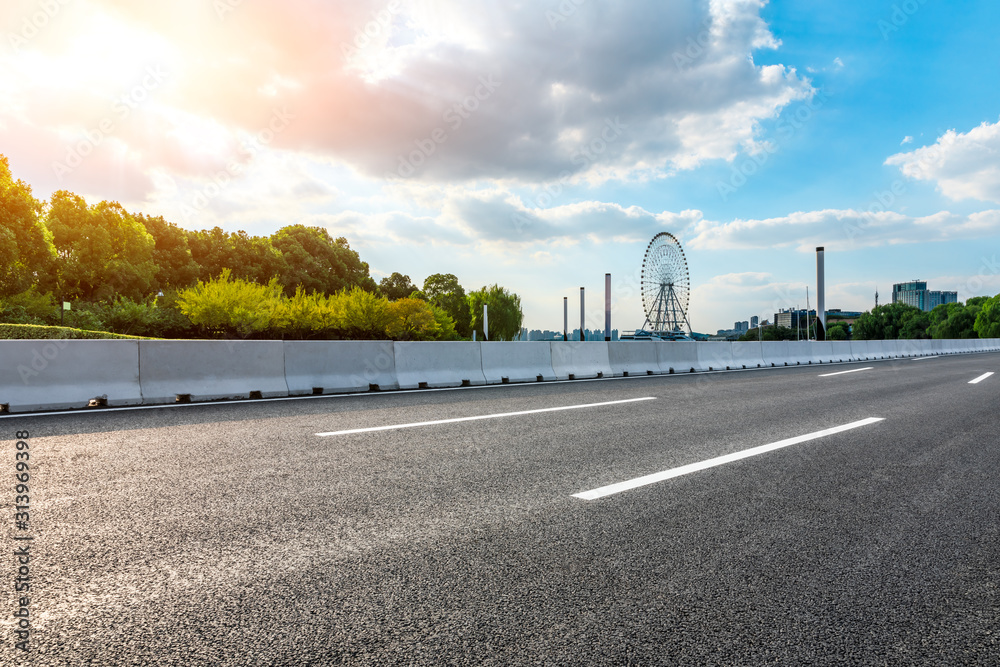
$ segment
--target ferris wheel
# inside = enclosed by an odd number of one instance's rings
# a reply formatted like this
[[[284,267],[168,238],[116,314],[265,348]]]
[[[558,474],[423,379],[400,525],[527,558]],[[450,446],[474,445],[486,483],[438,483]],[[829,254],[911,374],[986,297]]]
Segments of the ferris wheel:
[[[643,261],[640,286],[643,306],[646,317],[645,329],[657,334],[672,334],[683,331],[690,333],[691,329],[687,314],[690,296],[690,279],[685,256],[679,240],[670,233],[662,232],[655,235],[648,245]]]

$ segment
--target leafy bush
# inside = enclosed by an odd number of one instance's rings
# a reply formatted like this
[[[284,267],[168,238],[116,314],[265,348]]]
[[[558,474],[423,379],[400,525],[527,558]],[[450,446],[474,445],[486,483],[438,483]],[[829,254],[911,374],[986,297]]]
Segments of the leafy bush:
[[[388,308],[389,302],[386,297],[368,292],[358,287],[354,287],[349,291],[339,293],[336,297],[341,305],[342,311],[342,326],[348,338],[357,339],[387,339],[387,329],[392,318]]]
[[[281,299],[274,316],[275,327],[284,336],[295,339],[322,338],[335,338],[343,327],[343,306],[340,295],[327,296],[318,292],[307,293],[299,286],[292,297]]]
[[[28,290],[12,296],[0,298],[0,321],[22,324],[56,324],[59,320],[58,305],[50,292],[40,293],[36,287],[32,285]]]
[[[390,316],[387,331],[389,337],[395,340],[434,340],[437,336],[439,329],[434,312],[428,303],[419,299],[404,297],[390,303],[388,309]]]
[[[218,278],[200,282],[194,287],[181,291],[178,300],[179,309],[196,325],[215,335],[246,338],[275,330],[275,312],[279,307],[282,296],[282,287],[274,277],[266,286],[232,278],[230,269],[224,269]]]
[[[155,305],[140,302],[136,302],[129,298],[119,296],[110,304],[104,307],[101,316],[105,330],[120,334],[147,335],[156,327]]]

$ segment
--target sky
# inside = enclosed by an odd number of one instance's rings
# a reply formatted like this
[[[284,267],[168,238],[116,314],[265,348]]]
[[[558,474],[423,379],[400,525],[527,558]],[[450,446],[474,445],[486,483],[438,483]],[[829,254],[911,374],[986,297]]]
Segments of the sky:
[[[562,330],[563,297],[570,297],[571,329],[579,322],[579,287],[586,287],[587,328],[603,329],[604,273],[612,273],[613,327],[632,330],[645,324],[638,281],[646,245],[661,230],[675,235],[684,249],[690,276],[689,318],[694,331],[713,333],[756,315],[769,320],[778,308],[805,307],[807,285],[815,306],[815,247],[826,247],[826,307],[862,311],[891,300],[892,283],[922,279],[933,289],[958,291],[959,299],[1000,293],[1000,52],[1000,3],[988,0],[947,3],[940,0],[662,0],[619,2],[592,0],[489,1],[323,0],[6,0],[0,7],[0,152],[41,199],[61,189],[167,219],[187,229],[221,228],[266,236],[288,224],[318,225],[348,239],[377,279],[399,271],[419,286],[430,273],[454,273],[467,290],[497,283],[520,295],[528,329]]]

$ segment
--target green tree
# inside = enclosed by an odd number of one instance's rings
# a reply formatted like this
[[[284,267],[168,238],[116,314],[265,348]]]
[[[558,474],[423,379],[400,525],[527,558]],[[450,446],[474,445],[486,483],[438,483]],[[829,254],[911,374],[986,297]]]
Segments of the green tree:
[[[13,179],[7,158],[0,154],[0,296],[9,296],[26,291],[33,284],[51,285],[51,281],[46,280],[52,273],[56,256],[51,234],[41,219],[42,203],[33,197],[30,187],[22,181]]]
[[[921,325],[923,326],[924,337],[926,337],[926,328],[929,323],[929,317],[921,318],[916,315],[922,311],[918,308],[901,303],[892,303],[878,306],[858,317],[854,325],[853,338],[857,340],[893,340],[907,337],[902,335],[905,327],[909,324],[908,334],[918,333]]]
[[[981,306],[975,322],[974,327],[980,338],[1000,338],[1000,294],[982,302]]]
[[[408,297],[418,289],[411,281],[410,276],[394,272],[389,276],[382,279],[379,284],[379,292],[390,301],[394,301]]]
[[[827,340],[834,341],[843,341],[848,339],[848,332],[845,324],[841,323],[837,323],[828,327],[827,332]]]
[[[252,236],[241,230],[230,234],[230,242],[232,246],[233,266],[229,267],[236,277],[263,285],[268,284],[273,279],[277,278],[280,283],[281,278],[288,270],[287,264],[280,250],[274,247],[269,237],[262,237]]]
[[[284,227],[271,236],[273,246],[282,252],[287,268],[281,279],[287,293],[292,294],[298,285],[306,290],[332,294],[354,286],[373,291],[375,285],[369,274],[369,265],[361,261],[357,252],[351,249],[346,239],[341,237],[334,240],[326,229],[298,224]]]
[[[445,311],[452,319],[454,323],[454,330],[460,338],[470,338],[472,329],[471,324],[472,319],[465,291],[454,274],[433,274],[425,279],[423,287],[423,295],[431,303]]]
[[[53,194],[46,220],[47,226],[51,231],[58,254],[58,296],[94,301],[110,300],[119,294],[139,301],[151,292],[156,270],[152,254],[156,243],[142,223],[136,220],[116,202],[103,201],[89,208],[82,198],[66,191],[59,191]]]
[[[435,340],[440,332],[432,306],[423,300],[406,297],[389,303],[388,310],[390,318],[387,328],[387,333],[393,340]]]
[[[233,254],[228,234],[219,227],[215,227],[210,230],[199,230],[188,233],[188,244],[192,257],[198,266],[198,280],[206,281],[221,275],[222,271],[227,268],[232,269],[233,259]]]
[[[190,286],[197,281],[199,274],[199,266],[192,256],[185,230],[159,216],[154,217],[133,213],[133,217],[141,223],[154,240],[154,246],[152,255],[156,268],[154,280],[154,290],[178,289]]]
[[[974,302],[970,299],[970,305],[965,305],[958,303],[940,304],[929,313],[930,322],[928,332],[932,338],[941,339],[965,339],[978,337],[974,329],[975,321],[983,301],[982,297]]]
[[[523,319],[523,314],[520,297],[516,294],[509,292],[504,288],[495,284],[469,293],[468,298],[472,327],[483,339],[483,305],[488,305],[488,318],[489,340],[499,341],[514,340],[520,335]]]
[[[204,281],[220,276],[224,269],[229,269],[232,278],[248,281],[263,285],[268,284],[272,278],[284,276],[287,272],[288,266],[280,250],[275,247],[269,237],[252,236],[241,230],[237,232],[228,233],[218,227],[209,230],[197,231],[188,234],[188,241],[192,256],[199,266],[199,280]]]
[[[912,309],[903,313],[901,317],[899,339],[925,339],[930,338],[928,331],[930,324],[930,318],[929,313],[917,308]]]

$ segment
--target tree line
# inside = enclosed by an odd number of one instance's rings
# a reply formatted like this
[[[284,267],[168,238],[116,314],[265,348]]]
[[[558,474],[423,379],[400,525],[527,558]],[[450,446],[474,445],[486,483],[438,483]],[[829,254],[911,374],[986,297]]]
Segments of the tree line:
[[[252,236],[243,231],[186,230],[160,217],[130,212],[114,201],[88,205],[82,197],[61,189],[46,202],[35,199],[29,185],[13,178],[7,158],[0,154],[0,321],[18,324],[58,324],[65,316],[67,325],[85,329],[168,338],[229,337],[258,338],[360,338],[418,340],[458,340],[483,335],[482,308],[489,305],[489,339],[510,340],[519,335],[523,316],[519,297],[496,284],[467,293],[453,274],[433,274],[418,289],[407,276],[396,272],[376,283],[368,267],[344,237],[333,238],[325,229],[298,224],[283,227],[270,236]],[[63,301],[72,303],[68,316],[60,310]]]
[[[827,340],[955,339],[1000,338],[1000,294],[993,297],[982,296],[973,297],[964,302],[941,304],[929,311],[901,303],[883,304],[861,314],[852,325],[832,319],[827,322]],[[784,327],[766,327],[759,333],[755,328],[739,339],[744,341],[767,340],[797,340],[796,330]]]

